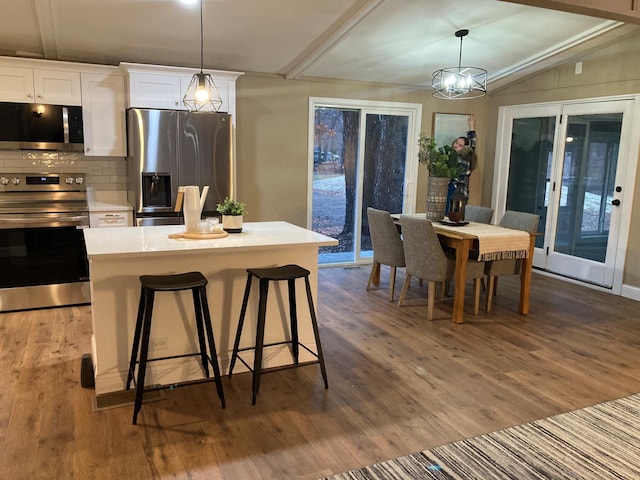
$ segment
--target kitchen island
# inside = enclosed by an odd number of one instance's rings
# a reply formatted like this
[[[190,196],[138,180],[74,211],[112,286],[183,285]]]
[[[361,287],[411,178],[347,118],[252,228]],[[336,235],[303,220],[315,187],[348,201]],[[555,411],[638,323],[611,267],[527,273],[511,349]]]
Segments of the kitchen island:
[[[92,321],[92,358],[94,369],[96,395],[124,390],[140,294],[139,275],[157,275],[199,271],[208,279],[207,294],[222,374],[227,373],[246,282],[246,269],[270,267],[294,263],[309,270],[314,300],[317,304],[318,247],[338,244],[337,240],[285,222],[245,222],[242,233],[215,239],[170,239],[169,235],[184,232],[184,226],[120,227],[105,229],[85,229],[85,238],[90,270]],[[150,358],[184,354],[198,350],[191,291],[158,293],[155,299],[150,340]],[[202,378],[202,369],[195,356],[150,363],[147,368],[147,384],[165,385]],[[266,343],[288,338],[288,302],[286,282],[281,282],[269,291]],[[313,349],[315,345],[303,284],[296,287],[301,342]],[[258,289],[253,286],[240,347],[253,345],[258,301]],[[268,367],[290,363],[291,357],[286,346],[265,350],[264,364]],[[240,372],[243,365],[239,362],[233,372]]]

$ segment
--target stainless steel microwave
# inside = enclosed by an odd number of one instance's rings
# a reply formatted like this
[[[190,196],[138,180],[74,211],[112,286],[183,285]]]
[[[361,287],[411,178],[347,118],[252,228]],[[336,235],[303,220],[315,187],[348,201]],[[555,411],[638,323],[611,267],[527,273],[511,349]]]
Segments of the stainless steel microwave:
[[[84,151],[82,111],[82,106],[68,106],[28,103],[20,103],[0,102],[0,149],[9,150],[49,150]]]

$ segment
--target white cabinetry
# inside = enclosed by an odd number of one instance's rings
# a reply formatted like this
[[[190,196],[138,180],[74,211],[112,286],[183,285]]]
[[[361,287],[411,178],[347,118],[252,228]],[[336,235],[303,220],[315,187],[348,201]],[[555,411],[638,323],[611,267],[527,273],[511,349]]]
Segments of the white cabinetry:
[[[106,73],[95,73],[81,72],[85,156],[113,156],[126,157],[126,123],[125,116],[126,94],[125,78],[118,71]]]
[[[33,103],[43,103],[63,105],[81,105],[81,97],[80,74],[76,71],[22,68],[23,67],[3,67],[0,71],[0,100],[10,102]]]
[[[182,80],[180,76],[172,75],[150,74],[140,73],[131,73],[129,76],[129,107],[135,108],[183,109],[182,101]]]
[[[133,216],[131,211],[103,211],[105,212],[90,213],[90,228],[119,227],[128,227],[133,226]]]
[[[127,71],[129,82],[129,93],[128,106],[134,108],[157,108],[162,109],[185,110],[182,99],[193,76],[199,70],[193,69],[124,63],[120,66]],[[205,73],[210,73],[223,101],[219,111],[229,113],[235,118],[235,82],[242,72],[233,72],[210,70],[204,70]]]

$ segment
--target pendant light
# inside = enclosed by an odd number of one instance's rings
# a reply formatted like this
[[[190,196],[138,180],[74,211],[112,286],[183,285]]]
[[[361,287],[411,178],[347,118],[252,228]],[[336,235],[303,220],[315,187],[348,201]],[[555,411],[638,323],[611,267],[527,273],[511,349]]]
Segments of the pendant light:
[[[433,96],[437,98],[448,99],[467,99],[480,97],[486,95],[487,70],[476,67],[461,67],[462,45],[463,38],[468,35],[469,30],[462,29],[455,32],[455,36],[460,38],[459,63],[457,67],[449,67],[443,68],[434,72],[432,78]]]
[[[219,110],[222,104],[222,100],[218,90],[214,83],[210,74],[203,73],[203,16],[202,12],[203,8],[203,0],[200,0],[200,72],[193,75],[193,77],[188,87],[182,100],[184,105],[189,111],[216,112]]]

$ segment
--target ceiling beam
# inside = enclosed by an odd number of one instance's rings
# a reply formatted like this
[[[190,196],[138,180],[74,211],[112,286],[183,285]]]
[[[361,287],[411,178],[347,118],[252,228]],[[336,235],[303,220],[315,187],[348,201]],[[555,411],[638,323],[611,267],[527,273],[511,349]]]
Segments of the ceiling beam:
[[[628,23],[640,24],[640,0],[501,0],[506,2],[536,7],[567,12],[589,16],[608,19]]]
[[[339,19],[339,21],[334,24],[297,58],[293,61],[285,75],[285,79],[296,79],[303,75],[305,70],[316,61],[334,45],[386,0],[362,0],[344,16]]]
[[[45,59],[58,60],[57,43],[54,22],[54,13],[51,0],[34,0],[34,5],[43,51],[43,56]]]

